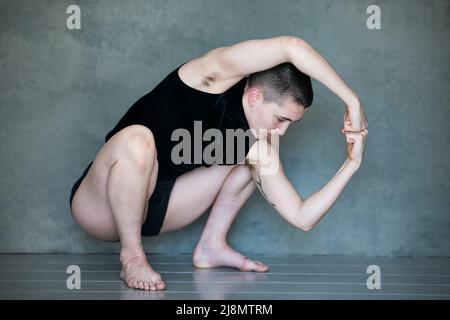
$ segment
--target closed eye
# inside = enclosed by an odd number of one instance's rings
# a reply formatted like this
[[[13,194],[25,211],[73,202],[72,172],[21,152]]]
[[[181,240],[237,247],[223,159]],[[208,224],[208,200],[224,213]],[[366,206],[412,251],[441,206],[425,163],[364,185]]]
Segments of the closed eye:
[[[296,121],[286,118],[281,118],[277,116],[276,119],[277,117],[277,121],[281,122],[286,121],[295,122],[299,122],[304,118],[301,118],[297,120],[294,120]]]

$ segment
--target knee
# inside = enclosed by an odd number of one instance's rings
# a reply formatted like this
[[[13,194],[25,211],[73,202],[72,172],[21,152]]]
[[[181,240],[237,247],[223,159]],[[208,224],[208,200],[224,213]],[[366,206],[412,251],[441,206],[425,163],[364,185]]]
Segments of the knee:
[[[237,178],[241,184],[246,185],[252,181],[252,177],[251,172],[249,167],[245,165],[237,165],[237,166],[234,170],[237,177]]]
[[[251,183],[253,182],[251,172],[249,167],[245,165],[237,165],[232,171],[230,175],[232,177],[230,177],[235,188],[237,188],[238,192],[242,191],[245,188]]]
[[[156,150],[156,146],[153,134],[150,129],[144,126],[140,125],[132,125],[122,130],[122,140],[123,152],[127,159],[132,161],[137,167],[143,170],[146,170],[152,167],[156,159],[157,152]]]
[[[240,165],[241,169],[240,168],[241,172],[242,178],[245,184],[243,188],[242,187],[242,191],[245,190],[245,192],[251,195],[256,189],[256,184],[253,178],[250,167],[246,165]]]

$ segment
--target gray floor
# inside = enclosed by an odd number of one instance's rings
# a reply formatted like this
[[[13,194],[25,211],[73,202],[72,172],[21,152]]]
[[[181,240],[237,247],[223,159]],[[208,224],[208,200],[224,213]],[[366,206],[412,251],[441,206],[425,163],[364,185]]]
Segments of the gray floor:
[[[377,258],[314,256],[255,257],[271,266],[270,272],[264,274],[246,273],[229,268],[222,268],[206,270],[192,268],[190,255],[149,255],[153,268],[163,276],[167,285],[167,290],[163,292],[146,292],[128,288],[119,278],[120,264],[117,255],[17,255],[0,255],[0,299],[181,299],[304,299],[450,299],[450,259],[432,258]],[[79,265],[81,272],[81,290],[68,290],[66,281],[69,276],[65,269],[70,265]],[[368,290],[366,283],[369,276],[366,272],[368,265],[378,265],[381,270],[381,289]]]

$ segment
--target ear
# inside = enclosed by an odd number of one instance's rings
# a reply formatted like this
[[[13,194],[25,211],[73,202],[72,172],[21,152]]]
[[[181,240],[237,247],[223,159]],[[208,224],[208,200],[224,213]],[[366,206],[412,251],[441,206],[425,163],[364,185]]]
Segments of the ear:
[[[258,88],[256,87],[252,87],[248,89],[248,101],[250,106],[253,106],[259,104],[257,103],[262,103],[263,99],[262,91]]]

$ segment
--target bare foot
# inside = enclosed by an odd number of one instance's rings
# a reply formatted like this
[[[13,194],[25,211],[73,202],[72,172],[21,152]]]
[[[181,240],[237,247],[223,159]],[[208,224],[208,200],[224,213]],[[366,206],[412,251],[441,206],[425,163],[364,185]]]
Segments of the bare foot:
[[[146,258],[146,256],[144,252],[137,254],[132,256],[121,253],[122,269],[120,274],[120,278],[126,282],[127,286],[136,289],[149,290],[153,291],[165,289],[165,284],[162,280],[160,275],[152,269]]]
[[[230,247],[226,243],[218,245],[212,245],[199,243],[194,251],[193,258],[193,265],[197,268],[231,267],[237,268],[242,271],[268,272],[269,268],[268,266],[259,261],[249,259]]]

